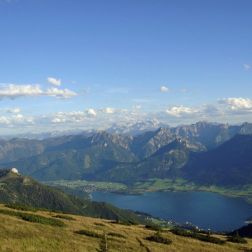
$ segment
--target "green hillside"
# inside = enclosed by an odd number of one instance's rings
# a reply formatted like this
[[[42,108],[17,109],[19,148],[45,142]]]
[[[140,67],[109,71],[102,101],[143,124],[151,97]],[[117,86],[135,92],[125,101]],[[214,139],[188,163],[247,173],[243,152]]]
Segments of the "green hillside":
[[[9,170],[2,170],[0,173],[0,202],[2,203],[20,205],[25,205],[31,207],[46,209],[62,212],[102,218],[114,220],[125,223],[139,223],[144,221],[131,211],[123,210],[117,208],[111,205],[104,203],[91,202],[90,200],[82,200],[76,197],[64,193],[51,187],[43,185],[28,177],[24,177]]]

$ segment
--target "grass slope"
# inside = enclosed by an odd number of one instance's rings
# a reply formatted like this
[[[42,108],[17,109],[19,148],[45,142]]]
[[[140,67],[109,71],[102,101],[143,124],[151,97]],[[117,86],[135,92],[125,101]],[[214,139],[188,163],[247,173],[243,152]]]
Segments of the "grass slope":
[[[38,223],[21,219],[17,216],[4,213],[8,209],[0,204],[0,251],[18,252],[27,251],[46,251],[50,252],[61,251],[83,251],[92,252],[99,251],[100,246],[105,232],[107,237],[109,252],[128,251],[136,251],[143,252],[147,251],[158,252],[191,252],[195,251],[210,252],[218,251],[223,252],[227,252],[244,251],[252,248],[252,240],[247,238],[248,244],[238,244],[226,241],[228,237],[222,236],[215,236],[226,242],[222,245],[215,244],[198,240],[193,238],[176,235],[169,231],[165,231],[160,234],[162,238],[152,240],[148,237],[155,237],[156,232],[145,228],[142,226],[128,226],[117,224],[107,220],[98,219],[73,215],[75,216],[66,215],[66,218],[60,218],[66,224],[62,227],[51,225],[46,225],[43,223]],[[55,218],[55,213],[43,211],[31,212],[16,210],[10,210],[19,213],[15,215],[29,214],[42,216],[47,219]],[[169,241],[170,244],[165,244],[161,241]]]

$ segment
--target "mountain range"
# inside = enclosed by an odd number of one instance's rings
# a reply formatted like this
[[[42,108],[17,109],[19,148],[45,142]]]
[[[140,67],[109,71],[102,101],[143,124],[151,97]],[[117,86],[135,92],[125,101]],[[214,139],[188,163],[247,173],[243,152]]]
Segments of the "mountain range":
[[[66,179],[64,180],[73,180],[83,179],[90,180],[100,180],[130,183],[151,178],[184,178],[190,181],[201,184],[232,185],[239,185],[252,183],[252,176],[250,172],[252,165],[251,151],[252,147],[252,124],[246,123],[234,126],[226,124],[199,122],[192,125],[160,128],[154,131],[148,131],[141,134],[124,135],[105,131],[93,132],[82,132],[81,134],[55,137],[41,140],[21,138],[0,141],[0,168],[17,167],[23,174],[31,176],[42,181]]]

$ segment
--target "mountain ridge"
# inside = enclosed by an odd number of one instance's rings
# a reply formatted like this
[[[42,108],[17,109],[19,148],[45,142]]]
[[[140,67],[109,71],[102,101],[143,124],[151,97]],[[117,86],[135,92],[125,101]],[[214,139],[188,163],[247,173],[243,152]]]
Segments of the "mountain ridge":
[[[197,178],[205,169],[196,170],[191,167],[195,159],[203,159],[213,152],[217,156],[216,150],[227,143],[237,136],[250,137],[252,130],[252,124],[246,123],[239,126],[230,126],[226,124],[218,124],[203,122],[198,122],[197,124],[181,126],[174,128],[162,128],[135,136],[127,136],[109,133],[104,131],[96,132],[92,134],[84,134],[67,136],[47,139],[42,141],[34,140],[15,139],[10,141],[0,142],[0,167],[18,167],[22,173],[43,181],[64,179],[65,180],[80,180],[84,179],[91,180],[103,180],[121,182],[133,182],[140,179],[159,178],[167,178],[182,177],[194,181],[199,182]],[[205,170],[204,177],[210,178],[211,168],[209,167],[209,171]],[[217,177],[216,173],[212,179],[212,184],[216,183],[215,178]],[[176,141],[180,141],[185,145],[175,145]],[[211,182],[203,177],[202,180],[209,184]],[[237,142],[238,146],[246,143]],[[201,166],[204,162],[209,163],[208,160],[203,160]],[[169,154],[166,150],[173,149]],[[12,153],[17,153],[15,159]],[[30,148],[25,148],[31,144]],[[216,159],[213,155],[212,160]],[[239,165],[243,165],[242,161]],[[31,147],[33,150],[29,151]]]

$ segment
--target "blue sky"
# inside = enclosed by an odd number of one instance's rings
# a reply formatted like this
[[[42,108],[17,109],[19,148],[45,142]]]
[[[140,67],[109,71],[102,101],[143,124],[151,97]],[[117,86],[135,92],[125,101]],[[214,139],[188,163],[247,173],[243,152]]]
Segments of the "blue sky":
[[[33,129],[39,131],[58,129],[106,126],[110,123],[131,122],[148,119],[158,119],[170,124],[188,123],[199,120],[220,121],[234,123],[251,120],[252,110],[252,14],[252,1],[246,0],[111,0],[104,1],[62,0],[0,0],[0,117],[0,126],[3,132],[16,132]],[[55,80],[48,81],[49,76]]]

